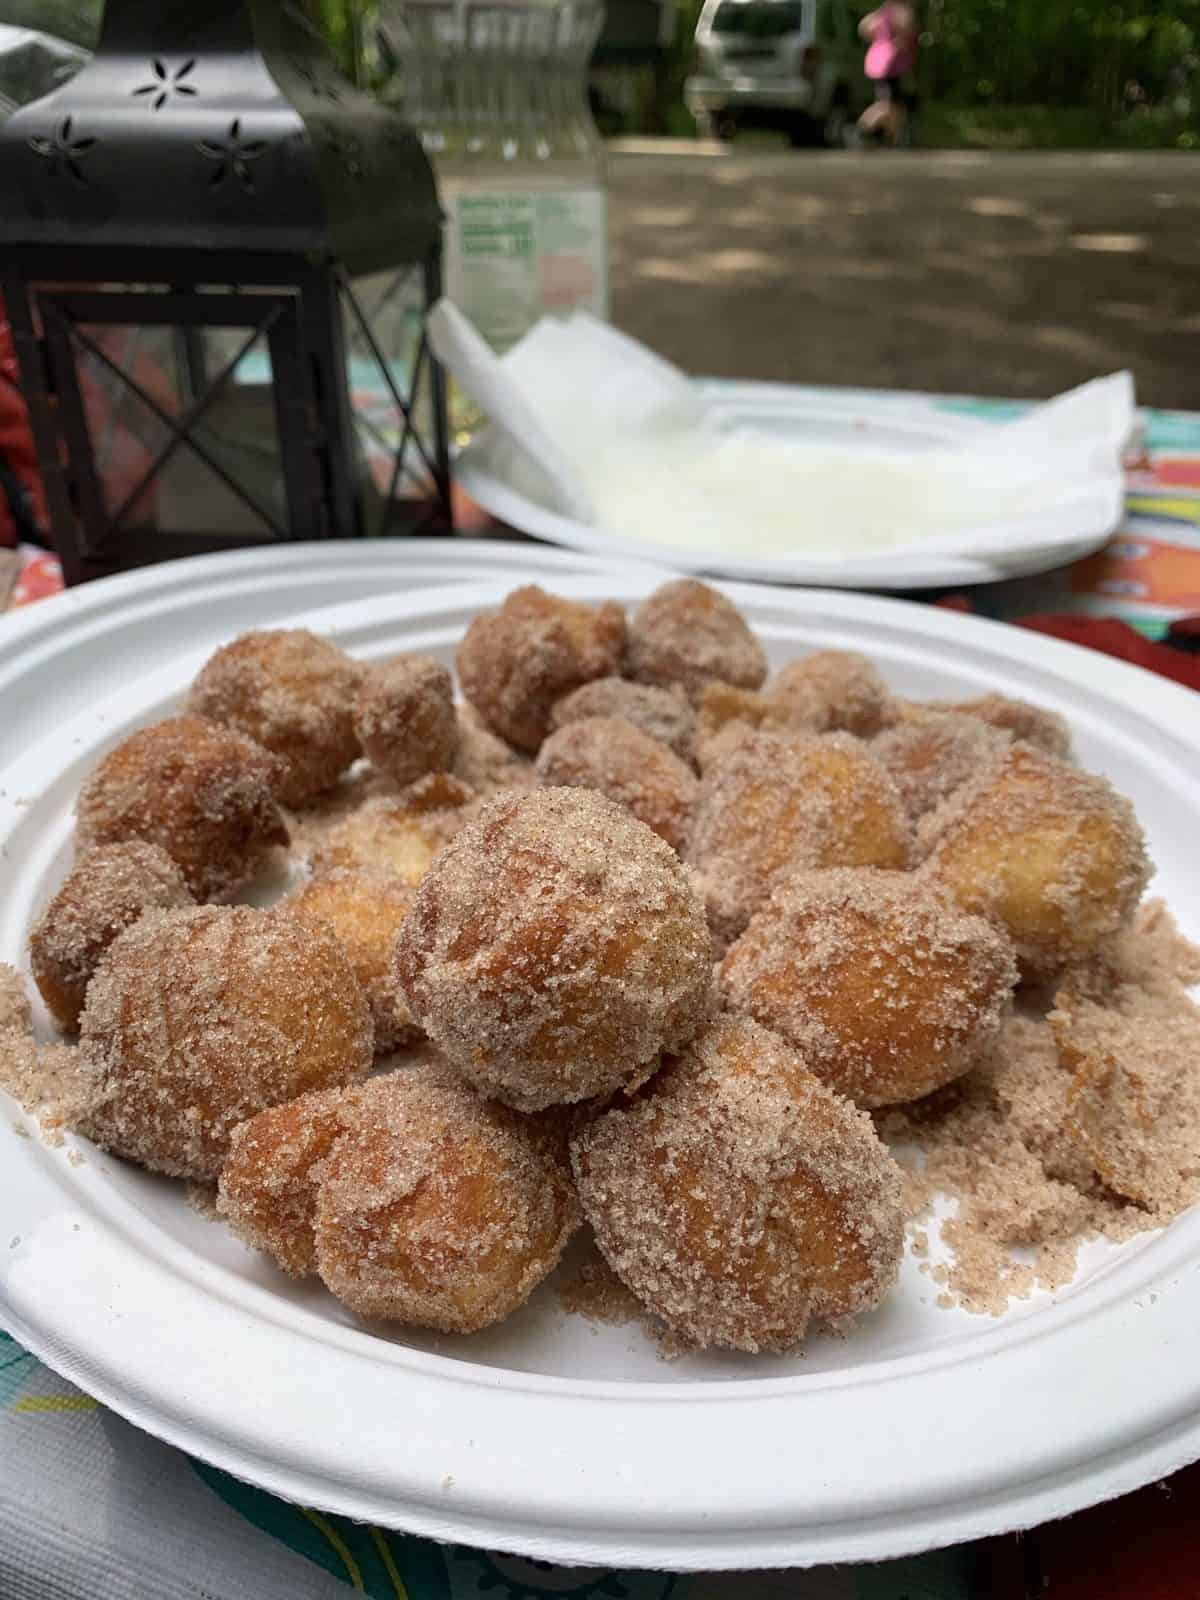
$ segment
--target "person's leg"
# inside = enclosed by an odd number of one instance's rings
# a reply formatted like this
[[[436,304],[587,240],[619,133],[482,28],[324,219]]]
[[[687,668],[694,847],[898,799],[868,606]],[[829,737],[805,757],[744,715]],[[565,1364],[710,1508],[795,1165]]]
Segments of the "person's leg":
[[[890,91],[890,80],[872,80],[875,98],[862,114],[858,123],[859,130],[866,138],[874,138],[886,133],[891,110]]]

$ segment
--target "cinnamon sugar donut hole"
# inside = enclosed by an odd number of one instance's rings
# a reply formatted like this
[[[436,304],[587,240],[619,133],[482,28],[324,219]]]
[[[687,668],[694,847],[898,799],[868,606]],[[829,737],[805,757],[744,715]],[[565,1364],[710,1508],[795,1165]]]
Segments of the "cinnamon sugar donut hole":
[[[778,1032],[799,1050],[807,1066],[832,1088],[867,1108],[914,1100],[958,1078],[979,1061],[1000,1030],[1018,975],[1010,940],[985,919],[966,914],[915,875],[860,868],[798,873],[784,879],[727,954],[721,967],[721,990],[726,1003]]]
[[[765,696],[789,718],[792,726],[815,732],[845,731],[867,740],[895,720],[892,697],[877,669],[867,657],[855,651],[823,650],[789,662],[772,678]]]
[[[446,846],[421,884],[397,942],[396,971],[401,993],[420,1026],[479,1090],[527,1111],[627,1089],[652,1073],[662,1050],[679,1047],[702,1025],[711,998],[711,948],[702,905],[687,873],[666,843],[609,798],[588,789],[552,788],[521,795],[497,795]]]
[[[921,703],[907,708],[907,715],[922,715],[928,712],[949,712],[973,717],[1009,735],[1013,740],[1026,743],[1050,755],[1066,760],[1071,754],[1071,732],[1065,718],[1041,706],[995,693],[990,693],[972,700],[956,702],[938,701]]]
[[[368,1085],[321,1168],[314,1206],[313,1231],[317,1271],[328,1288],[358,1315],[457,1333],[470,1333],[499,1322],[519,1307],[555,1266],[580,1217],[562,1140],[540,1123],[483,1098],[446,1067],[428,1064],[394,1072]]]
[[[532,763],[526,754],[519,752],[487,728],[474,708],[464,700],[456,708],[459,743],[454,765],[454,775],[478,794],[486,797],[502,790],[533,787],[536,781]]]
[[[354,726],[364,752],[375,767],[402,788],[429,773],[452,770],[458,752],[459,736],[450,673],[430,656],[406,655],[364,669],[354,704]]]
[[[1006,731],[972,715],[949,712],[931,712],[915,718],[908,717],[879,735],[871,744],[871,754],[894,779],[906,811],[915,823],[930,813],[993,759],[1012,739]]]
[[[1104,778],[1085,772],[1023,743],[1007,746],[927,820],[928,857],[921,868],[965,909],[994,919],[1009,933],[1025,973],[1041,977],[1088,956],[1106,936],[1118,931],[1129,919],[1153,871],[1133,808]]]
[[[31,971],[47,1008],[61,1027],[72,1032],[77,1026],[89,982],[111,942],[149,910],[176,908],[194,904],[180,869],[161,847],[138,839],[88,850],[75,864],[29,934]]]
[[[535,752],[551,728],[551,712],[556,701],[588,681],[612,675],[619,670],[626,637],[624,612],[612,601],[592,607],[557,597],[532,584],[512,591],[498,610],[482,613],[471,622],[457,652],[456,663],[463,694],[491,730],[519,750]]]
[[[171,1175],[210,1180],[218,1175],[233,1127],[259,1111],[311,1090],[346,1084],[370,1068],[373,1052],[371,1013],[340,945],[329,931],[276,911],[213,906],[151,913],[115,939],[89,987],[79,1034],[84,1062],[96,1078],[97,1098],[80,1129],[109,1151]]]
[[[191,895],[202,901],[230,895],[256,876],[273,845],[287,845],[289,835],[275,799],[281,770],[278,760],[245,735],[198,715],[181,715],[164,720],[131,734],[105,756],[81,787],[76,806],[78,848],[82,851],[137,839],[162,847],[180,869]]]
[[[698,783],[693,770],[666,746],[621,717],[593,717],[569,722],[543,742],[535,765],[540,782],[547,787],[562,786],[595,789],[622,805],[679,852],[685,844]]]
[[[812,867],[869,865],[895,869],[908,866],[912,831],[894,784],[863,743],[844,732],[820,736],[746,732],[703,774],[696,801],[686,859],[698,870],[704,886],[710,925],[722,950],[740,934],[783,872]]]
[[[680,691],[609,676],[586,684],[555,703],[551,715],[552,729],[556,731],[570,723],[592,717],[622,717],[649,736],[666,745],[684,762],[693,762],[697,718],[693,707]]]
[[[695,1346],[783,1352],[799,1346],[813,1317],[839,1318],[874,1308],[894,1279],[902,1252],[904,1217],[899,1170],[866,1116],[819,1082],[790,1045],[745,1017],[718,1017],[630,1106],[605,1112],[573,1137],[572,1157],[580,1200],[603,1254],[620,1279],[650,1310]]]
[[[338,939],[371,1009],[374,1027],[375,1054],[386,1054],[417,1033],[410,1014],[397,994],[391,970],[397,934],[411,907],[414,890],[400,875],[380,868],[360,867],[356,868],[329,868],[316,872],[281,903],[281,909],[306,922],[326,925]]]
[[[626,675],[640,683],[681,689],[695,703],[707,683],[717,680],[747,689],[757,689],[767,677],[766,654],[735,605],[718,591],[694,578],[683,578],[661,585],[636,609],[629,623],[626,657]]]
[[[268,1255],[289,1275],[302,1278],[317,1270],[313,1226],[317,1181],[314,1170],[326,1159],[345,1126],[345,1120],[368,1084],[315,1091],[259,1112],[234,1128],[219,1176],[217,1210],[244,1243]]]
[[[451,774],[434,773],[408,787],[397,796],[377,796],[368,800],[328,832],[311,857],[314,870],[334,868],[364,868],[391,871],[412,886],[419,882],[438,852],[465,821],[467,805],[476,798],[473,790]]]
[[[362,669],[331,642],[303,629],[248,632],[217,650],[194,680],[188,699],[188,710],[239,730],[279,757],[284,769],[277,796],[285,805],[296,806],[332,786],[361,752],[354,724],[354,702]]]

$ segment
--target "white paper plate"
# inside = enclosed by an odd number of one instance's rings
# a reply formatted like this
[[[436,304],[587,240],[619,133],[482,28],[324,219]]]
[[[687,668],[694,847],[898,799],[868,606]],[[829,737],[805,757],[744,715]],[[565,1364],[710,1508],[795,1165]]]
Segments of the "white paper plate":
[[[549,1286],[503,1327],[467,1339],[367,1334],[317,1286],[292,1284],[187,1205],[180,1186],[143,1174],[80,1143],[83,1162],[27,1136],[15,1108],[0,1120],[0,1319],[42,1359],[135,1423],[210,1462],[293,1500],[431,1536],[571,1562],[695,1568],[780,1566],[886,1557],[1037,1522],[1138,1486],[1200,1456],[1200,1376],[1194,1354],[1200,1303],[1200,1215],[1121,1247],[1089,1246],[1077,1282],[1056,1296],[1040,1295],[995,1321],[937,1309],[931,1284],[908,1260],[898,1290],[846,1340],[814,1340],[802,1359],[696,1356],[665,1366],[638,1333],[564,1317]],[[1194,844],[1200,825],[1200,750],[1194,701],[1179,687],[1059,642],[968,617],[855,595],[729,587],[777,662],[812,645],[866,648],[901,692],[926,696],[998,691],[1032,698],[1071,717],[1083,762],[1110,774],[1137,805],[1160,868],[1159,883],[1191,937],[1200,935]],[[26,742],[0,775],[0,958],[23,964],[27,926],[67,864],[73,795],[99,754],[135,726],[170,711],[213,640],[177,654],[164,636],[118,688],[102,675],[108,640],[100,607],[74,669],[94,660],[104,689],[73,718],[55,716],[58,684],[29,669],[47,732]],[[503,581],[378,596],[304,618],[365,659],[416,648],[449,660],[468,620],[510,586]],[[638,600],[656,579],[633,570],[618,576],[550,580],[565,594]]]
[[[655,542],[652,528],[609,532],[555,512],[508,483],[492,469],[484,440],[458,456],[454,473],[465,492],[489,513],[510,526],[547,543],[613,559],[646,561],[668,568],[750,581],[880,590],[902,590],[988,583],[1035,573],[1074,562],[1103,545],[1119,521],[1122,500],[1110,489],[1098,487],[1046,508],[1047,542],[1006,561],[974,559],[933,549],[852,559],[811,556],[742,556]],[[953,444],[991,424],[957,413],[937,413],[924,401],[907,411],[891,396],[820,394],[788,385],[710,380],[700,386],[724,419],[795,441],[848,443],[915,452]],[[1009,530],[1014,539],[1024,538],[1030,530],[1018,522]],[[989,539],[1005,530],[987,529]]]

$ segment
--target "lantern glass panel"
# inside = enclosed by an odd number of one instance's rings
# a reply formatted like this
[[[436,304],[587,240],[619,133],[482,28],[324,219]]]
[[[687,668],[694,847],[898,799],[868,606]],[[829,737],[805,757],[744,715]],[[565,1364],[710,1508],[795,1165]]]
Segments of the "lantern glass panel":
[[[434,490],[436,451],[432,365],[425,339],[426,289],[424,266],[418,264],[356,278],[343,286],[341,296],[343,338],[357,449],[366,467],[366,529],[370,535],[393,531],[418,509],[427,515]]]
[[[100,495],[112,532],[207,533],[270,537],[288,523],[272,385],[271,355],[264,336],[243,328],[79,324],[72,330],[71,343]]]

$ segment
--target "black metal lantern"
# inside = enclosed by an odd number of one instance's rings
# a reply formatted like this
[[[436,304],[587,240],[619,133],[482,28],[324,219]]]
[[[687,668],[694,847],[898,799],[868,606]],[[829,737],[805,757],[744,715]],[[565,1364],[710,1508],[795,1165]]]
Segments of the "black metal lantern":
[[[71,82],[12,114],[0,128],[0,273],[55,533],[69,582],[168,557],[256,542],[449,528],[449,472],[443,377],[425,342],[424,315],[441,292],[441,218],[432,171],[414,132],[337,71],[319,35],[299,10],[268,0],[108,0],[97,55]]]

